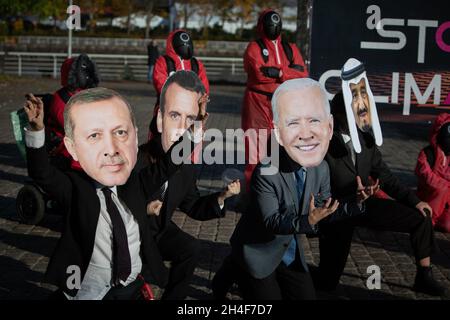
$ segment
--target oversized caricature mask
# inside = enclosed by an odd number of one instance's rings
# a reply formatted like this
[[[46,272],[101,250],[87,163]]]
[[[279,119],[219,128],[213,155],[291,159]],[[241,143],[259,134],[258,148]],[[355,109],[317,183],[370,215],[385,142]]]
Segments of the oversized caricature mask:
[[[357,128],[364,132],[372,132],[375,138],[375,141],[378,146],[382,146],[382,134],[375,102],[364,67],[364,64],[353,58],[349,58],[341,70],[342,87],[349,130],[354,148],[357,153],[361,153],[361,147],[358,136]]]

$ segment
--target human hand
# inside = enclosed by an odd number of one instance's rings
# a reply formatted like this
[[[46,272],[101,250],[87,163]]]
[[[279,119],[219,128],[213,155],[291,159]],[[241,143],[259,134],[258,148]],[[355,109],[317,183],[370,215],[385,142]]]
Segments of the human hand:
[[[240,192],[241,188],[239,179],[232,181],[231,183],[227,185],[226,190],[225,190],[219,195],[218,200],[219,204],[222,205],[226,199],[235,195],[238,195]]]
[[[159,216],[160,212],[163,202],[159,200],[155,200],[147,204],[147,215],[152,215]]]
[[[314,225],[331,214],[336,211],[339,205],[338,201],[331,198],[327,199],[326,203],[321,207],[315,207],[314,196],[315,195],[311,194],[310,199],[309,211],[308,220],[310,224],[310,225]]]
[[[380,188],[379,183],[379,179],[377,179],[373,185],[363,186],[360,176],[356,176],[357,186],[357,195],[356,193],[357,203],[360,205],[366,200],[370,197],[374,195]]]
[[[432,209],[427,202],[420,201],[416,206],[417,209],[422,213],[424,217],[427,217],[427,210],[431,218],[433,211]]]
[[[39,131],[44,129],[44,108],[43,103],[41,99],[36,97],[31,93],[26,95],[27,101],[25,102],[24,109],[27,115],[30,127],[32,131]]]

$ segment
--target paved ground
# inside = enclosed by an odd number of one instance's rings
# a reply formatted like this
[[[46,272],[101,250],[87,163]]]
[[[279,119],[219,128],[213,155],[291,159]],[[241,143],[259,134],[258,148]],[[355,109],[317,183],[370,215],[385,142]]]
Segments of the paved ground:
[[[43,274],[58,239],[61,222],[60,216],[49,215],[37,226],[24,225],[18,222],[15,215],[15,196],[26,180],[26,164],[19,154],[13,138],[9,117],[9,113],[22,105],[24,92],[42,93],[54,91],[59,85],[54,79],[21,79],[0,80],[0,186],[0,299],[44,299],[56,288],[43,282]],[[407,235],[372,231],[360,228],[355,233],[350,256],[339,288],[334,295],[319,294],[323,299],[431,299],[432,297],[414,293],[411,289],[414,279],[415,267]],[[404,183],[413,188],[416,182],[413,172],[418,152],[425,145],[434,112],[427,109],[414,108],[411,117],[401,117],[400,107],[379,107],[385,140],[382,149],[385,160]],[[189,299],[211,299],[210,281],[230,249],[228,241],[239,218],[239,213],[229,211],[225,218],[204,222],[195,221],[178,212],[174,219],[183,229],[201,240],[204,250],[191,287]],[[211,86],[212,95],[209,110],[211,115],[209,128],[238,128],[240,124],[240,107],[244,88],[235,86]],[[153,88],[145,83],[121,83],[115,82],[102,84],[117,90],[129,99],[136,109],[141,141],[145,138],[148,120],[155,100]],[[450,287],[450,234],[436,233],[441,253],[433,257],[435,276],[444,284]],[[201,167],[199,186],[204,193],[209,189],[215,190],[224,186],[222,175],[228,169],[243,170],[242,166],[205,165]],[[367,290],[365,285],[367,277],[367,266],[374,264],[381,266],[382,280],[381,290]],[[318,242],[316,238],[311,239],[303,238],[307,258],[311,264],[318,264]],[[230,299],[240,299],[237,291],[233,288]]]

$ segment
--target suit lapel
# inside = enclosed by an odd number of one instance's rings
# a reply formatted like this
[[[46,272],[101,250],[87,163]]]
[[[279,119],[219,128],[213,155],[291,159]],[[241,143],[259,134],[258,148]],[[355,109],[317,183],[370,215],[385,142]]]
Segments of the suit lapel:
[[[336,159],[337,158],[341,158],[344,163],[352,173],[356,174],[357,172],[356,168],[352,161],[350,152],[344,142],[342,135],[339,133],[335,132],[333,136],[334,143],[330,143],[330,147],[334,146],[336,150],[333,150],[333,154],[337,155]],[[355,158],[358,159],[358,155],[359,154],[355,153]],[[356,165],[358,162],[358,160],[356,160]]]
[[[295,208],[298,213],[299,209],[299,202],[297,192],[297,188],[296,183],[293,172],[284,172],[280,171],[281,176],[287,185],[287,188],[291,194],[291,195],[294,200],[294,202]]]
[[[308,214],[309,212],[309,204],[310,196],[312,192],[313,183],[316,179],[316,172],[315,168],[311,168],[307,169],[305,185],[304,190],[302,197],[303,201],[302,202],[302,209],[301,214]]]

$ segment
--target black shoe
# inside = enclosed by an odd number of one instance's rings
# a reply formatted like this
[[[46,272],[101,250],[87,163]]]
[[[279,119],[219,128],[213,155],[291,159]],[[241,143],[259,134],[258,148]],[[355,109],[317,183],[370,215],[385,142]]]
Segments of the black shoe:
[[[419,292],[435,296],[448,296],[448,290],[444,287],[439,284],[433,277],[432,271],[432,267],[423,267],[418,267],[414,285],[412,290]]]

